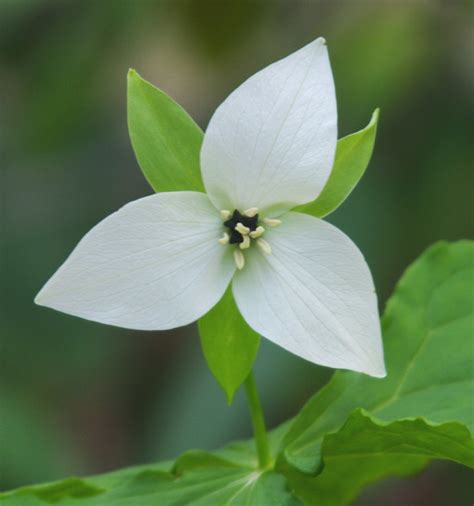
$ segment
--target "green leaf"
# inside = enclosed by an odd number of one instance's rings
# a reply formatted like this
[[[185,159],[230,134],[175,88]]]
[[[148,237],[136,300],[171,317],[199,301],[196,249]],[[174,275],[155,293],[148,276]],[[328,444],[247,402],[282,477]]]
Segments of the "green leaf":
[[[86,500],[118,487],[123,483],[132,479],[139,474],[146,472],[168,472],[172,467],[174,462],[167,461],[156,464],[151,464],[132,467],[87,478],[69,477],[62,480],[50,483],[28,486],[11,491],[0,493],[0,504],[24,506],[31,506],[60,503],[61,504],[77,504],[79,499],[81,499],[80,504],[86,505],[90,503]],[[74,502],[70,501],[74,498]]]
[[[204,355],[211,371],[225,392],[229,404],[231,404],[236,391],[245,380],[250,372],[258,351],[260,339],[258,334],[251,329],[240,314],[233,297],[230,285],[221,301],[203,317],[199,321],[198,325]]]
[[[324,440],[322,450],[324,457],[324,471],[316,478],[290,469],[288,473],[289,482],[296,490],[297,495],[309,506],[322,504],[334,506],[342,506],[350,503],[367,483],[392,475],[405,476],[419,472],[432,459],[447,459],[474,467],[474,441],[466,427],[456,422],[436,425],[419,418],[392,422],[382,422],[370,416],[362,410],[357,410],[349,418],[339,432],[327,435]],[[345,476],[342,485],[340,476]]]
[[[344,202],[363,175],[369,163],[374,146],[380,109],[376,109],[373,114],[369,124],[363,129],[347,136],[338,141],[333,169],[327,182],[320,195],[312,202],[296,208],[296,211],[303,212],[320,218],[325,216],[332,212]]]
[[[147,468],[141,467],[120,472],[120,479],[112,479],[108,476],[89,479],[72,478],[49,485],[28,487],[6,494],[0,494],[0,504],[7,506],[43,506],[56,503],[66,506],[82,505],[87,506],[108,506],[112,505],[147,506],[151,504],[173,506],[221,506],[226,504],[230,506],[302,506],[300,501],[290,494],[285,477],[273,471],[261,471],[251,467],[245,467],[206,452],[189,452],[178,459],[172,472],[151,466]]]
[[[359,409],[352,414],[338,433],[327,435],[324,441],[323,450],[325,457],[325,462],[327,466],[330,460],[356,458],[369,458],[392,455],[400,457],[409,456],[427,458],[443,458],[474,467],[474,440],[466,426],[457,422],[449,422],[442,424],[434,424],[422,418],[407,419],[391,422],[384,422],[371,416],[363,410]]]
[[[131,140],[137,160],[147,180],[156,192],[173,191],[204,191],[200,172],[199,157],[203,136],[201,129],[181,107],[163,92],[141,78],[136,71],[130,70],[128,74],[128,123]]]
[[[346,490],[340,490],[341,497],[353,497],[362,485],[388,474],[407,474],[421,467],[432,458],[444,458],[472,466],[474,451],[469,433],[474,427],[472,407],[474,349],[472,345],[473,312],[472,287],[474,268],[474,242],[461,241],[453,244],[438,243],[425,252],[404,274],[387,306],[382,323],[388,376],[382,380],[348,372],[337,372],[330,383],[310,400],[293,422],[282,443],[284,459],[295,469],[308,474],[322,471],[311,483],[314,488],[333,487],[337,476],[350,471],[352,475]],[[365,447],[365,457],[354,459],[354,465],[347,459],[334,456],[339,452],[362,451]],[[360,406],[373,416],[352,415],[344,427],[340,429],[351,412]],[[382,448],[387,460],[373,454]],[[399,451],[398,456],[386,450],[392,446]],[[342,500],[333,504],[347,504]],[[424,420],[407,420],[416,417]]]

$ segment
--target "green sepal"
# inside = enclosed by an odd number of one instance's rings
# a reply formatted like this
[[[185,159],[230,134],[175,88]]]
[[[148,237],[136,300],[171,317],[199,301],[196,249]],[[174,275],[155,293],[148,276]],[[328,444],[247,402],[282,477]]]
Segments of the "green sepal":
[[[321,218],[331,213],[342,204],[352,191],[363,175],[371,158],[375,141],[380,109],[376,109],[368,125],[363,129],[340,139],[337,143],[334,165],[329,178],[320,195],[313,202],[294,208],[297,211]]]
[[[162,91],[140,77],[136,71],[131,69],[128,74],[128,92],[127,96],[128,126],[132,145],[138,162],[147,180],[156,192],[177,191],[204,191],[199,162],[200,150],[203,138],[203,133],[199,127],[180,105]]]
[[[260,341],[260,337],[246,322],[238,309],[233,296],[230,285],[220,302],[198,321],[202,349],[208,365],[212,373],[226,394],[228,404],[232,403],[235,393],[247,377],[251,370],[257,354]]]

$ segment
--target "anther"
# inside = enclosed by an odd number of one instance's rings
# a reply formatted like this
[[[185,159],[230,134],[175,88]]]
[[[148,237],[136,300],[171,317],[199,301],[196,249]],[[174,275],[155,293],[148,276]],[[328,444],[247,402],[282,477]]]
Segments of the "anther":
[[[272,252],[271,246],[270,246],[268,242],[263,239],[258,239],[256,242],[257,246],[261,251],[263,253],[266,255],[270,255]]]
[[[220,213],[221,218],[224,220],[228,220],[232,215],[232,213],[228,210],[221,210]]]
[[[249,233],[250,237],[254,239],[260,237],[265,231],[264,227],[260,226],[257,227],[257,228]]]
[[[235,263],[238,270],[242,270],[245,264],[245,259],[244,255],[240,249],[236,249],[233,254]]]
[[[219,244],[224,245],[230,244],[229,243],[230,239],[230,235],[226,232],[224,232],[223,237],[218,240]]]
[[[244,235],[248,235],[251,229],[245,226],[241,223],[240,222],[235,226],[235,230],[244,236]]]
[[[275,227],[279,226],[282,222],[281,220],[277,219],[268,218],[264,218],[264,220],[263,220],[266,225],[270,227]]]
[[[258,209],[257,207],[253,207],[244,211],[243,215],[251,218],[257,215],[258,213]]]
[[[243,237],[243,241],[239,244],[240,249],[246,249],[250,247],[250,238],[248,235],[244,235]]]

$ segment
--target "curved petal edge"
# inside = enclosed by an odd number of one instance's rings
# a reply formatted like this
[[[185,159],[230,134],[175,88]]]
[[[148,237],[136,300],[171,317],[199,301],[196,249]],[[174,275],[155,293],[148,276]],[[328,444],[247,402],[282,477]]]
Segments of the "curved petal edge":
[[[201,167],[204,183],[211,200],[220,209],[243,209],[257,207],[266,212],[277,214],[315,199],[322,190],[330,174],[334,159],[337,140],[337,110],[334,84],[325,39],[319,38],[285,58],[263,69],[251,77],[233,92],[218,108],[212,118],[205,134],[201,152]]]
[[[235,269],[230,249],[217,244],[223,226],[218,214],[205,194],[194,192],[169,192],[149,196],[130,203],[106,218],[85,235],[68,258],[37,295],[35,303],[90,320],[126,328],[146,330],[162,330],[183,326],[196,320],[214,306],[224,294]]]
[[[268,232],[265,238],[271,246],[273,254],[265,256],[254,250],[250,252],[246,268],[234,276],[233,289],[236,302],[245,319],[255,331],[291,352],[311,362],[335,368],[349,369],[378,377],[386,376],[376,294],[369,269],[360,251],[350,239],[337,228],[319,219],[299,213],[287,213],[282,217],[283,225]]]

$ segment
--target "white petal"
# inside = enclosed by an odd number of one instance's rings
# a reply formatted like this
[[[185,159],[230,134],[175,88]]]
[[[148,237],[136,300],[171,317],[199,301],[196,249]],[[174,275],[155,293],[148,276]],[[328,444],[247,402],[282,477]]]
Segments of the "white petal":
[[[361,253],[352,241],[335,227],[319,219],[298,213],[287,213],[282,218],[282,226],[267,231],[265,237],[272,249],[272,255],[265,256],[255,249],[249,252],[245,269],[234,276],[233,289],[237,304],[243,316],[254,330],[291,352],[312,362],[335,368],[351,369],[379,377],[385,376],[382,343],[375,290],[369,269]]]
[[[205,194],[193,192],[173,192],[153,195],[130,203],[105,219],[85,235],[67,260],[46,284],[35,299],[36,303],[91,320],[132,329],[159,330],[177,327],[193,322],[215,305],[226,290],[235,269],[230,248],[221,246],[218,241],[222,233],[222,222],[218,213]]]
[[[321,191],[331,171],[337,139],[337,115],[334,85],[325,40],[320,38],[296,52],[264,69],[251,77],[232,93],[215,112],[206,131],[201,152],[201,165],[204,182],[210,198],[219,209],[238,209],[242,211],[255,206],[262,210],[276,214],[298,205],[312,201]]]

